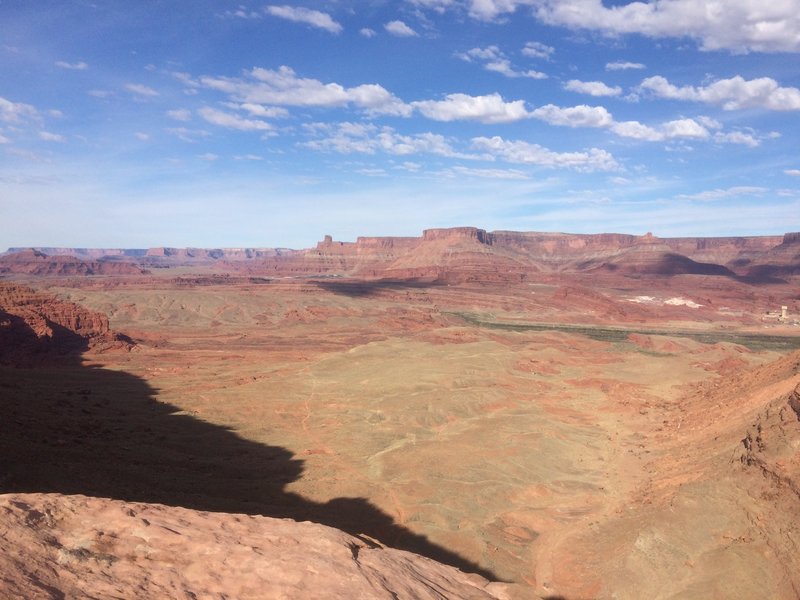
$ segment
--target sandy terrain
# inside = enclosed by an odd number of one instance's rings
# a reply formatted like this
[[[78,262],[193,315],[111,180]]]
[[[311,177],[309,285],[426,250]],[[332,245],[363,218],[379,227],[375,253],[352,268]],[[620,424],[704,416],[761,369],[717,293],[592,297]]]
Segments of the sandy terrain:
[[[514,593],[546,598],[796,598],[800,592],[797,552],[800,467],[799,330],[763,316],[778,301],[797,307],[796,287],[769,288],[697,275],[679,275],[666,280],[619,279],[602,286],[576,275],[568,280],[510,284],[393,282],[335,279],[176,278],[168,269],[147,278],[114,277],[27,279],[39,290],[108,317],[108,326],[134,343],[91,347],[32,368],[1,367],[4,472],[0,492],[73,494],[210,511],[309,520],[513,585]]]

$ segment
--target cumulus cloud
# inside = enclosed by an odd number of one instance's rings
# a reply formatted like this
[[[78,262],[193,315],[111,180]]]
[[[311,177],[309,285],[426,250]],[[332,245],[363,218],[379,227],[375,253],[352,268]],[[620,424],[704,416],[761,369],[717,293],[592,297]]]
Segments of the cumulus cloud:
[[[383,114],[399,116],[409,116],[413,109],[378,84],[365,84],[350,88],[346,88],[336,83],[324,83],[315,79],[298,77],[292,69],[284,65],[276,70],[265,69],[256,67],[240,78],[204,76],[200,78],[200,85],[228,94],[236,102],[256,104],[268,104],[284,106],[327,107],[354,106],[372,114]]]
[[[375,37],[377,34],[374,30],[370,28],[364,27],[364,28],[360,29],[359,33],[364,37],[369,38]]]
[[[657,130],[649,126],[643,124],[637,121],[625,121],[621,122],[615,122],[611,124],[610,128],[612,132],[619,136],[644,141],[660,141],[664,140],[664,135]]]
[[[208,107],[203,107],[198,111],[203,119],[212,124],[222,127],[244,131],[273,131],[273,126],[267,122],[256,119],[247,119],[234,114],[229,113]]]
[[[697,121],[692,119],[679,119],[666,122],[656,127],[645,125],[637,121],[614,122],[610,127],[611,131],[621,137],[646,141],[663,141],[677,139],[708,139],[711,135],[707,128]],[[726,141],[719,137],[718,141]]]
[[[787,175],[792,176],[796,176],[800,177],[800,169],[787,169],[782,172]]]
[[[719,132],[714,134],[714,141],[721,143],[727,143],[745,145],[749,147],[755,147],[759,146],[761,142],[757,137],[750,133],[738,131],[734,131],[732,132],[723,133]]]
[[[555,48],[537,41],[531,41],[526,43],[521,52],[524,55],[533,58],[537,58],[549,60],[552,55],[555,51]]]
[[[642,91],[652,93],[655,97],[698,102],[720,106],[725,110],[733,110],[751,108],[761,108],[778,111],[800,110],[800,89],[791,87],[782,87],[774,80],[768,77],[746,80],[738,75],[732,78],[718,80],[706,86],[675,86],[662,76],[656,76],[644,79],[638,88]]]
[[[132,83],[128,83],[124,86],[126,90],[139,96],[146,97],[151,97],[160,96],[159,92],[145,85],[141,84]]]
[[[143,141],[147,141],[152,137],[148,134],[143,132],[137,132],[134,135],[138,140]]]
[[[288,116],[289,114],[288,110],[282,107],[266,106],[260,104],[248,103],[237,104],[235,103],[228,103],[227,105],[232,108],[245,111],[251,115],[262,118],[283,118]]]
[[[615,62],[611,62],[606,64],[605,68],[607,71],[630,70],[637,70],[644,69],[645,65],[641,63],[637,63],[624,61],[619,61]]]
[[[611,113],[604,107],[583,105],[564,107],[548,104],[530,111],[529,116],[543,121],[555,126],[601,128],[607,129],[619,137],[651,142],[684,139],[702,140],[711,139],[719,143],[743,144],[753,147],[760,145],[760,139],[751,133],[739,132],[717,132],[712,136],[711,130],[717,130],[722,127],[720,123],[708,117],[700,116],[695,119],[685,118],[668,121],[656,126],[645,125],[637,121],[616,121]]]
[[[61,68],[69,70],[88,70],[88,64],[82,61],[74,63],[70,63],[65,61],[56,61],[55,65]]]
[[[424,116],[437,121],[444,121],[471,120],[489,124],[509,123],[523,119],[530,116],[522,100],[507,102],[497,93],[481,96],[472,96],[460,93],[446,95],[444,100],[437,101],[432,100],[412,102],[412,106],[421,112]]]
[[[373,154],[380,152],[398,156],[407,156],[420,153],[427,153],[452,158],[471,159],[476,157],[456,151],[444,136],[428,132],[410,136],[400,134],[389,126],[380,127],[370,124],[344,122],[334,125],[322,123],[313,124],[305,129],[318,138],[305,143],[305,146],[316,150],[349,154],[354,153]]]
[[[661,128],[666,138],[687,138],[704,139],[709,137],[709,133],[707,129],[697,122],[689,118],[670,121],[663,124]]]
[[[800,12],[795,1],[764,2],[760,0],[732,0],[722,3],[717,0],[655,0],[648,2],[632,2],[622,5],[606,7],[601,0],[540,0],[536,9],[536,16],[545,23],[581,29],[596,30],[611,34],[636,33],[651,37],[690,37],[698,41],[704,50],[726,49],[736,52],[758,51],[767,52],[800,52],[800,37],[796,35],[800,27]],[[509,11],[529,1],[505,0],[484,0],[497,8]]]
[[[510,78],[521,78],[546,79],[547,75],[541,72],[532,70],[522,71],[513,69],[510,61],[500,50],[497,46],[493,45],[484,48],[474,48],[465,52],[456,54],[456,56],[468,62],[478,62],[483,64],[484,69],[490,71],[499,73]]]
[[[401,20],[395,20],[385,24],[384,27],[387,32],[398,37],[413,37],[419,34]]]
[[[498,21],[522,7],[528,7],[532,15],[545,24],[601,32],[608,35],[639,34],[654,38],[689,38],[697,40],[703,50],[728,50],[734,52],[800,52],[800,12],[794,0],[767,2],[760,0],[665,0],[636,1],[610,5],[602,0],[464,0],[469,16],[482,21]]]
[[[618,86],[611,87],[600,81],[590,81],[586,82],[577,80],[570,80],[563,86],[567,90],[598,97],[609,96],[619,96],[623,90]]]
[[[538,0],[470,0],[468,12],[474,18],[485,21],[492,21],[507,13],[513,13],[518,6],[531,5],[535,4]]]
[[[531,112],[530,116],[544,121],[553,125],[573,127],[610,127],[613,123],[613,116],[603,107],[582,105],[564,108],[549,104],[538,108]]]
[[[301,7],[293,7],[286,5],[278,6],[274,5],[270,5],[264,8],[267,13],[273,16],[288,20],[293,22],[304,23],[323,30],[336,34],[340,33],[344,28],[328,14],[319,11]]]
[[[604,149],[592,148],[584,152],[571,152],[561,153],[550,150],[537,144],[516,140],[506,140],[499,136],[489,137],[477,137],[472,140],[473,147],[509,162],[521,164],[528,164],[540,166],[570,168],[580,171],[590,172],[595,171],[615,171],[621,168],[613,156]]]

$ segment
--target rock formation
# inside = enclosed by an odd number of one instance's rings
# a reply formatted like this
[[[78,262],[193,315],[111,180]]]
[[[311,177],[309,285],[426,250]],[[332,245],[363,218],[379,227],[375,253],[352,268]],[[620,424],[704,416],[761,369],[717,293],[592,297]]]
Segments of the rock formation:
[[[95,260],[83,260],[70,255],[59,255],[51,256],[34,248],[17,252],[8,253],[0,257],[0,274],[23,274],[39,276],[55,275],[64,276],[87,275],[140,275],[147,272],[135,263],[123,261]]]
[[[523,598],[512,586],[492,582],[407,552],[392,549],[323,525],[267,517],[200,512],[180,508],[56,494],[13,494],[0,496],[0,533],[5,547],[0,556],[0,595],[5,598],[49,599],[56,598],[235,598],[239,600],[273,598],[358,599],[388,599],[397,598],[485,600]]]
[[[80,249],[46,248],[10,253],[0,257],[0,272],[46,275],[107,274],[133,274],[136,269],[186,265],[207,266],[250,275],[283,277],[340,276],[386,279],[415,279],[453,283],[472,281],[497,282],[515,282],[527,280],[535,273],[569,274],[602,270],[622,276],[642,276],[707,275],[770,282],[800,273],[799,233],[788,233],[784,236],[697,238],[659,238],[650,233],[640,236],[624,234],[576,234],[502,231],[488,232],[475,226],[425,230],[421,237],[360,237],[354,242],[335,241],[329,234],[313,248],[301,250],[257,248],[200,249],[194,248],[108,249]]]
[[[74,303],[61,301],[53,296],[38,292],[25,286],[0,282],[0,364],[29,365],[58,361],[60,357],[75,355],[88,349],[105,350],[112,348],[131,348],[131,342],[126,337],[115,333],[110,329],[108,319],[104,314],[88,310]]]

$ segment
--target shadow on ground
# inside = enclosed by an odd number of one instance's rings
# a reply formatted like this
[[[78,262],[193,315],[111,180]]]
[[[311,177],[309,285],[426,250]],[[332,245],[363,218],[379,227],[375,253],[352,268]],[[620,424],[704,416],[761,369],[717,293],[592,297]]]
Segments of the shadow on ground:
[[[15,321],[13,347],[18,350],[14,364],[26,363],[24,352],[30,354],[27,367],[0,366],[0,455],[4,458],[0,474],[0,492],[56,492],[186,507],[199,510],[286,517],[329,525],[359,536],[367,536],[393,547],[409,550],[495,581],[493,573],[408,530],[364,498],[337,498],[321,504],[285,490],[285,486],[301,477],[305,464],[285,448],[260,444],[242,438],[226,428],[200,420],[156,399],[157,391],[140,378],[127,373],[82,365],[81,353],[87,345],[81,336],[61,340],[57,349]],[[0,345],[10,349],[9,338],[3,338],[2,325],[14,320],[0,310]],[[69,332],[60,330],[59,335],[69,337]]]
[[[416,280],[412,279],[406,280],[385,279],[375,280],[359,280],[355,279],[341,280],[325,279],[327,280],[315,280],[314,284],[320,288],[335,294],[358,298],[374,296],[386,291],[395,292],[417,289],[423,290],[446,285],[438,281]]]

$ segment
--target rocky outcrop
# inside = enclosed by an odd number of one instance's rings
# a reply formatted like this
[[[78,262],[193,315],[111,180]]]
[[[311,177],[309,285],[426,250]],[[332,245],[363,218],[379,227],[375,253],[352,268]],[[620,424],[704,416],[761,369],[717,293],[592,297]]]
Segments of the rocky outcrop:
[[[336,241],[329,234],[313,248],[301,250],[258,248],[205,249],[160,247],[147,250],[73,250],[78,258],[63,256],[68,250],[51,248],[58,256],[45,256],[37,250],[0,257],[0,272],[44,274],[123,274],[126,269],[137,269],[136,264],[148,267],[193,266],[211,266],[246,275],[283,277],[338,276],[421,279],[448,282],[470,281],[501,282],[524,281],[533,273],[563,274],[595,271],[599,268],[625,276],[651,276],[698,275],[745,278],[753,282],[775,282],[800,273],[799,233],[788,233],[783,236],[766,236],[703,238],[660,238],[650,233],[638,235],[608,233],[584,234],[499,231],[490,232],[474,227],[425,229],[420,237],[360,237],[354,242]]]
[[[0,496],[0,533],[5,545],[0,557],[0,596],[7,598],[49,599],[54,598],[197,598],[228,597],[240,600],[272,598],[367,599],[417,598],[422,599],[508,599],[525,597],[513,586],[491,582],[408,552],[392,549],[320,524],[265,517],[201,512],[180,508],[56,494],[17,494]]]
[[[110,329],[107,317],[100,313],[88,310],[74,303],[62,301],[50,295],[37,292],[29,287],[10,284],[0,284],[0,364],[9,364],[19,366],[57,362],[66,357],[74,357],[79,353],[89,349],[104,350],[115,348],[129,349],[132,344],[126,337],[115,333]]]
[[[147,272],[136,264],[131,262],[123,261],[82,260],[73,256],[63,255],[51,256],[37,250],[31,249],[0,256],[0,274],[22,274],[39,276],[114,275],[141,275]]]

